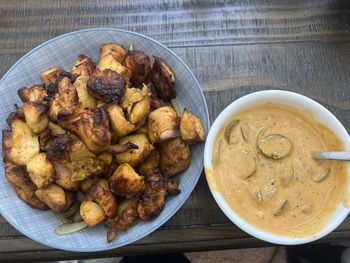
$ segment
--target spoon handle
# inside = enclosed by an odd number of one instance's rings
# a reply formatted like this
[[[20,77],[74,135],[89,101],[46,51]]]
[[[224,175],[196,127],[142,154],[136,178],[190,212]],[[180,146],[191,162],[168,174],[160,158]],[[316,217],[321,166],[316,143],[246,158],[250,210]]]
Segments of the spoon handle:
[[[311,157],[314,159],[322,159],[335,160],[339,160],[350,161],[350,152],[341,151],[337,152],[326,152],[315,151],[311,152]]]

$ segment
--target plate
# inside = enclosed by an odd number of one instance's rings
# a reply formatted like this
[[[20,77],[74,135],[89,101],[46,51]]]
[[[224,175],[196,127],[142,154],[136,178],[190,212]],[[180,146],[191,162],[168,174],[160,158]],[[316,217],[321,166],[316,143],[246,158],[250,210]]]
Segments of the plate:
[[[0,120],[1,130],[8,129],[5,119],[11,111],[15,110],[14,104],[22,105],[16,90],[22,87],[41,83],[39,74],[49,68],[57,65],[70,70],[77,56],[83,54],[91,57],[96,63],[99,55],[99,46],[104,43],[117,42],[127,47],[132,43],[135,50],[142,50],[149,55],[154,55],[163,59],[173,69],[176,79],[177,102],[180,108],[186,107],[201,119],[207,135],[210,126],[207,105],[201,87],[193,74],[186,64],[172,51],[160,43],[146,36],[133,32],[118,29],[98,28],[77,31],[61,35],[42,44],[32,50],[16,62],[3,77],[0,81],[0,94],[2,105],[0,111]],[[17,197],[15,192],[4,176],[4,163],[0,163],[0,214],[16,229],[28,237],[42,244],[59,249],[82,252],[102,251],[120,247],[135,242],[156,230],[175,214],[188,198],[195,186],[202,172],[203,164],[204,143],[191,146],[192,160],[190,167],[180,175],[180,187],[181,191],[179,195],[168,198],[164,209],[159,216],[148,222],[141,222],[127,231],[118,233],[117,238],[111,243],[106,242],[106,228],[104,224],[72,234],[62,236],[58,236],[54,233],[54,229],[61,224],[51,211],[40,211],[31,208]]]

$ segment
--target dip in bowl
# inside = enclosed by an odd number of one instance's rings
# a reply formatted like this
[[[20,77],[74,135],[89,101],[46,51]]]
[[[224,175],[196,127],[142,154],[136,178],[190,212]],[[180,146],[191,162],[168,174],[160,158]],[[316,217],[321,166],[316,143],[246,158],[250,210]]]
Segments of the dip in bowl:
[[[250,94],[231,103],[216,119],[208,135],[204,153],[204,162],[207,181],[217,203],[230,220],[243,230],[259,239],[278,244],[302,244],[321,238],[336,228],[345,218],[349,211],[349,183],[348,179],[349,169],[347,162],[335,161],[319,161],[311,158],[310,151],[350,151],[350,141],[348,133],[338,120],[325,108],[316,102],[304,96],[291,92],[270,90]]]

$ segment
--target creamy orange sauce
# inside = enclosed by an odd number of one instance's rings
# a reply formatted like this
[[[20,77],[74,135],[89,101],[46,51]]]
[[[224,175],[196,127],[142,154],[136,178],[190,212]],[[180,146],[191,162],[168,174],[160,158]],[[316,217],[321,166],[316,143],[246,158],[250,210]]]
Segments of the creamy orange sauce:
[[[343,150],[343,143],[331,130],[314,120],[310,115],[286,106],[270,103],[246,110],[232,117],[217,135],[213,152],[212,171],[206,171],[208,182],[220,192],[233,211],[257,227],[272,232],[292,236],[306,236],[315,234],[323,227],[331,213],[343,197],[347,175],[347,163],[338,161],[316,161],[310,157],[310,151],[338,151]]]

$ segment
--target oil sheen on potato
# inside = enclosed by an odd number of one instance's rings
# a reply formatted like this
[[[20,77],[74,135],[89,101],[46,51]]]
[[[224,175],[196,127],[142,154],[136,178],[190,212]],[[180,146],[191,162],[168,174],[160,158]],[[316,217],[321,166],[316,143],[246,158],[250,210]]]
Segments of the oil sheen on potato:
[[[309,115],[298,110],[281,105],[269,103],[246,110],[234,116],[226,123],[217,136],[213,153],[212,171],[208,174],[213,177],[217,190],[222,193],[226,201],[236,213],[253,225],[267,231],[297,237],[307,236],[317,233],[322,227],[342,196],[346,178],[346,163],[337,161],[315,161],[310,156],[310,151],[334,151],[343,149],[343,145],[340,139],[328,128],[318,123]]]

